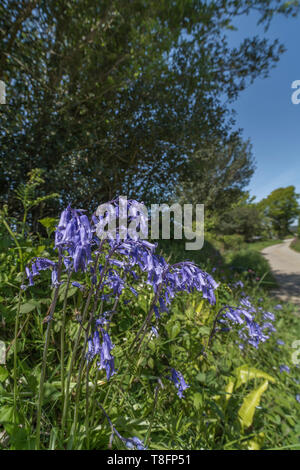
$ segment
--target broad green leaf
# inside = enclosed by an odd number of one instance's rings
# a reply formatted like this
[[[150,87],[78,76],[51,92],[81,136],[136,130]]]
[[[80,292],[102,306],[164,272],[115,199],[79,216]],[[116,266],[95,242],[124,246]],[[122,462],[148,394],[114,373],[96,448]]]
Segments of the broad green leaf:
[[[201,407],[203,399],[202,401],[202,394],[198,392],[197,391],[194,395],[194,400],[193,398],[194,403],[194,407],[197,409],[199,409]]]
[[[53,227],[54,228],[56,224],[56,218],[55,218],[45,217],[47,218],[39,219],[39,221],[45,228],[49,228]]]
[[[52,235],[51,234],[55,229],[57,223],[57,219],[56,218],[46,217],[47,218],[39,219],[39,222],[46,228],[48,236]]]
[[[268,387],[268,382],[266,379],[263,384],[251,392],[244,398],[243,403],[238,413],[240,423],[243,428],[247,428],[252,425],[255,409],[259,405],[261,397]]]
[[[171,339],[175,339],[178,335],[179,334],[181,329],[180,324],[179,322],[175,322],[173,326],[172,325],[171,334]]]
[[[13,407],[8,405],[5,405],[0,408],[0,423],[9,423],[13,421]]]
[[[9,374],[8,370],[5,367],[1,366],[0,367],[0,382],[4,382],[5,381]]]
[[[235,389],[239,388],[242,384],[244,384],[253,379],[258,378],[262,378],[266,379],[266,380],[274,383],[276,381],[273,377],[261,370],[251,367],[247,365],[243,365],[243,366],[236,368],[234,374],[237,379],[235,386]]]
[[[32,311],[36,308],[36,304],[31,302],[28,302],[26,303],[22,305],[21,305],[20,309],[20,313],[28,313]]]

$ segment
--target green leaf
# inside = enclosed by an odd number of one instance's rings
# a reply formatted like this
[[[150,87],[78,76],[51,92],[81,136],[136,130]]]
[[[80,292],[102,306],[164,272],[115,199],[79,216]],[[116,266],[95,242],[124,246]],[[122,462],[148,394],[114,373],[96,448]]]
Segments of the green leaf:
[[[250,450],[260,450],[264,443],[264,440],[265,436],[263,432],[261,433],[260,433],[254,438],[249,441],[247,445],[247,449]]]
[[[202,383],[205,383],[206,381],[206,374],[201,372],[199,372],[196,377],[196,380]]]
[[[235,382],[231,381],[226,385],[225,391],[226,395],[225,398],[227,402],[230,398],[233,392],[234,388],[234,383]]]
[[[255,409],[259,405],[261,397],[268,387],[268,382],[266,379],[263,384],[251,392],[244,398],[243,403],[238,413],[240,423],[243,428],[247,428],[252,425]]]
[[[150,357],[148,361],[148,364],[151,369],[155,368],[154,367],[154,363],[153,358]]]
[[[0,412],[0,423],[4,424],[5,423],[11,423],[13,420],[13,407],[8,405],[5,405],[1,407]]]
[[[170,334],[171,339],[175,339],[178,335],[180,333],[181,327],[180,329],[180,324],[179,322],[175,322],[173,326],[172,327],[171,332],[171,336]]]
[[[2,366],[0,366],[0,382],[4,382],[9,375],[9,373],[6,368],[5,368]]]
[[[202,402],[202,394],[198,392],[197,391],[194,395],[194,400],[193,398],[194,404],[194,406],[197,410],[201,408]]]
[[[28,302],[26,303],[22,305],[21,305],[20,309],[20,313],[28,313],[32,311],[37,307],[36,303]]]
[[[234,371],[234,375],[235,375],[237,380],[235,385],[235,389],[239,388],[242,384],[244,384],[253,379],[259,378],[263,378],[273,383],[277,381],[273,378],[273,377],[261,370],[251,367],[247,365],[242,365],[244,366],[239,367]]]
[[[47,218],[39,219],[39,221],[43,227],[45,227],[47,231],[48,236],[52,235],[51,234],[55,229],[57,223],[57,219],[56,218],[46,217]]]

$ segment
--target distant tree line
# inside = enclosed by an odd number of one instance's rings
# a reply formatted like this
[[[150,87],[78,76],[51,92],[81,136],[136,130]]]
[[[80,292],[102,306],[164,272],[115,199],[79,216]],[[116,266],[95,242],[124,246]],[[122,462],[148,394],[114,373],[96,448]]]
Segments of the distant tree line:
[[[247,242],[252,241],[256,238],[281,238],[293,234],[292,227],[293,223],[296,227],[298,217],[300,216],[300,207],[298,201],[300,194],[297,194],[294,186],[289,186],[285,188],[279,188],[271,192],[269,196],[257,203],[253,202],[255,198],[250,198],[247,192],[234,204],[220,215],[214,226],[214,230],[224,234],[232,235],[235,234],[242,235]]]

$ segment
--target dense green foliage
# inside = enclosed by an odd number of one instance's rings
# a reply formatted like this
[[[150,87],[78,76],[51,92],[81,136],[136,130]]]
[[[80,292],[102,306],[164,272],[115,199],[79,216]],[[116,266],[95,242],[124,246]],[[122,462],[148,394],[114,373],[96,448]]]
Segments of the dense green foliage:
[[[230,202],[247,182],[253,171],[253,161],[248,143],[242,142],[240,135],[234,131],[230,103],[257,76],[266,76],[284,49],[277,41],[272,42],[257,37],[247,38],[236,48],[229,48],[226,32],[234,27],[234,19],[255,10],[266,28],[275,14],[292,15],[298,12],[298,2],[215,0],[207,3],[194,0],[160,1],[79,0],[75,2],[62,0],[30,1],[3,0],[0,5],[0,77],[6,84],[8,105],[0,109],[0,150],[1,198],[8,203],[15,216],[21,208],[12,201],[12,193],[32,168],[44,168],[48,191],[61,193],[57,203],[64,205],[72,199],[73,204],[90,208],[119,194],[145,201],[167,199],[182,184],[205,180],[200,202],[206,202],[206,189],[209,184],[217,194],[208,194],[211,205],[219,204],[219,195],[225,190]],[[48,206],[48,216],[58,213],[54,203]]]
[[[48,449],[107,449],[111,444],[111,428],[101,408],[105,408],[118,432],[125,437],[139,436],[152,449],[291,449],[300,448],[299,412],[300,406],[296,399],[298,365],[292,361],[291,350],[294,341],[299,338],[299,320],[293,313],[293,306],[286,304],[281,311],[274,309],[276,300],[268,297],[263,280],[267,266],[261,264],[258,253],[254,249],[253,270],[249,266],[250,255],[244,265],[227,264],[212,244],[208,244],[201,256],[207,259],[201,265],[212,272],[218,283],[216,307],[212,307],[198,294],[180,294],[173,303],[170,313],[163,315],[159,323],[159,338],[149,336],[141,348],[132,355],[130,348],[135,330],[142,321],[151,301],[151,292],[144,288],[127,305],[121,300],[110,329],[115,344],[114,351],[118,371],[108,382],[103,371],[98,371],[94,364],[89,370],[89,399],[84,379],[78,389],[79,370],[83,358],[78,351],[70,381],[71,393],[64,433],[62,429],[62,404],[65,398],[61,386],[62,363],[67,371],[81,325],[77,322],[88,291],[82,292],[75,287],[62,288],[55,313],[46,365],[45,387],[40,425],[41,431],[41,447]],[[0,444],[2,448],[17,449],[34,449],[36,444],[36,409],[39,398],[39,385],[43,361],[42,352],[46,327],[45,318],[48,313],[52,295],[49,286],[49,277],[46,273],[35,281],[35,286],[22,293],[19,288],[23,275],[20,271],[19,246],[25,263],[35,256],[53,257],[52,240],[28,234],[22,238],[22,223],[18,232],[10,225],[15,240],[7,231],[1,235],[2,248],[0,268],[1,322],[1,339],[7,346],[6,363],[0,367]],[[276,333],[257,350],[249,346],[242,351],[238,347],[239,338],[236,331],[226,332],[219,330],[212,336],[216,314],[224,304],[236,305],[241,296],[241,287],[235,286],[236,281],[241,281],[254,306],[276,312]],[[189,386],[182,400],[177,396],[173,385],[166,377],[165,368],[171,365],[182,371]],[[179,245],[169,250],[173,262],[183,257]],[[112,448],[123,448],[122,442],[113,439]],[[64,352],[62,357],[61,331],[64,323]],[[281,365],[289,365],[290,372],[280,372]],[[8,215],[2,213],[2,219],[11,223]],[[67,308],[63,307],[67,291]],[[277,344],[279,339],[286,344]]]
[[[296,192],[294,186],[289,186],[285,188],[279,188],[271,192],[271,194],[260,202],[259,206],[262,210],[264,214],[269,220],[274,232],[280,237],[284,237],[290,233],[290,225],[299,214],[299,207],[297,199],[300,197]]]

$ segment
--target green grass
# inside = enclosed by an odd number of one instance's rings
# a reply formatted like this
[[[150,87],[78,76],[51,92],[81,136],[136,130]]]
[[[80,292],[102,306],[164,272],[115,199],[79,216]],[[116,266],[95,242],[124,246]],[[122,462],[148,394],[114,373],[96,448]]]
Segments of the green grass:
[[[243,275],[249,274],[252,279],[261,284],[268,289],[272,289],[276,287],[277,283],[272,273],[268,262],[259,252],[251,248],[243,250],[236,253],[235,252],[231,252],[226,256],[226,260],[230,268],[234,271]]]
[[[252,250],[257,251],[261,251],[265,248],[269,246],[276,245],[282,243],[283,240],[279,239],[274,240],[272,239],[273,240],[268,240],[255,242],[247,244],[247,247]]]
[[[293,241],[290,245],[290,247],[294,250],[298,252],[300,252],[300,239],[298,238],[294,240]]]

